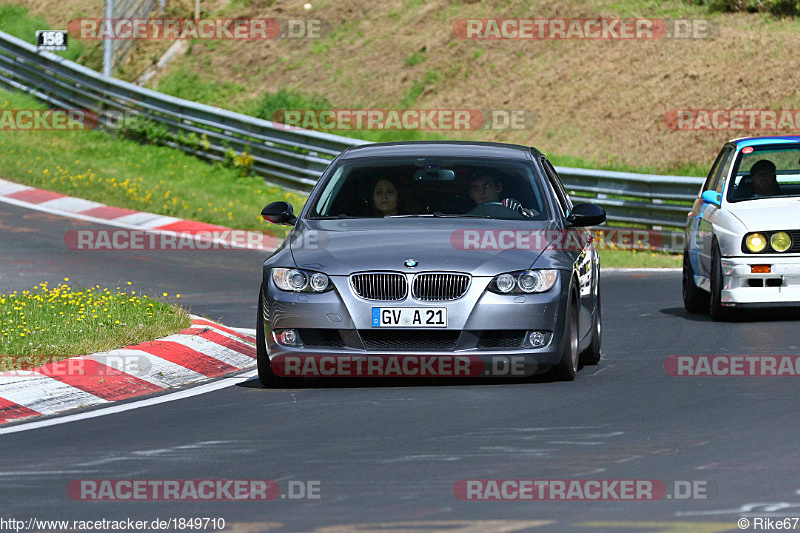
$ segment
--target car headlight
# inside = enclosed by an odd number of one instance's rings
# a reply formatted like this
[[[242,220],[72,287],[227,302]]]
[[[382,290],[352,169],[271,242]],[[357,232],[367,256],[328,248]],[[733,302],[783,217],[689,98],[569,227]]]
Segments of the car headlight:
[[[502,293],[510,293],[514,288],[516,284],[515,278],[510,274],[503,274],[494,279],[494,284],[498,291]]]
[[[327,289],[329,284],[329,280],[328,276],[322,273],[313,273],[310,278],[310,286],[313,292],[322,292]]]
[[[773,249],[778,252],[784,252],[791,248],[792,244],[792,238],[788,233],[784,232],[777,232],[772,235],[770,239],[770,243]]]
[[[489,291],[502,294],[539,293],[548,291],[553,287],[558,278],[558,270],[527,270],[510,273],[506,273],[496,276],[489,285]]]
[[[746,237],[746,245],[748,250],[753,253],[759,253],[765,249],[768,241],[765,235],[760,233],[753,233]]]
[[[272,268],[272,278],[276,286],[283,291],[302,292],[312,292],[319,293],[324,292],[332,287],[327,275],[317,272],[312,272],[299,269]]]

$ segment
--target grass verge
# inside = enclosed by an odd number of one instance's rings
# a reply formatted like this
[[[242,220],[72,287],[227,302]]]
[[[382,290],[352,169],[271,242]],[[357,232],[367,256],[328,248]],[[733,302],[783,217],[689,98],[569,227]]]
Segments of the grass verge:
[[[260,217],[261,209],[270,202],[281,200],[290,201],[297,211],[304,204],[306,196],[265,184],[261,176],[243,175],[241,170],[217,164],[211,164],[168,147],[145,144],[111,136],[101,131],[82,131],[0,131],[0,176],[16,182],[120,207],[195,220],[233,228],[275,232],[275,227],[270,228]],[[0,109],[45,109],[43,105],[28,95],[0,91]]]
[[[672,254],[660,252],[644,251],[610,250],[599,250],[601,268],[679,268],[682,264],[682,256],[679,254]]]
[[[183,309],[164,300],[126,291],[119,287],[112,289],[99,287],[79,288],[63,283],[51,288],[46,282],[33,288],[0,295],[0,370],[8,370],[31,366],[31,357],[36,357],[34,367],[66,357],[116,349],[170,335],[189,327],[191,323],[188,313]]]

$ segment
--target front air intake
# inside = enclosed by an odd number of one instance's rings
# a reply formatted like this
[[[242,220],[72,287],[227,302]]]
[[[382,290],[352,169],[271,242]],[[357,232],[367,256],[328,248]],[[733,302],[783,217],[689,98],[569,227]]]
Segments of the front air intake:
[[[413,297],[418,300],[425,301],[445,301],[454,300],[462,297],[466,292],[469,286],[470,276],[466,274],[448,273],[423,273],[415,276],[413,280],[412,289]]]
[[[361,273],[350,276],[350,282],[352,289],[357,296],[364,299],[378,301],[396,301],[405,299],[408,291],[408,285],[405,275],[398,273]]]

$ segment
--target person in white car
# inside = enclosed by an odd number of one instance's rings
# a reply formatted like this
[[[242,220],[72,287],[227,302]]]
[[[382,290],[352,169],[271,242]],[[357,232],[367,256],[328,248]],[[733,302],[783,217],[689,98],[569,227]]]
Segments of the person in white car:
[[[751,168],[750,172],[754,193],[760,196],[773,196],[781,194],[781,190],[778,184],[776,176],[776,165],[769,160],[763,159],[756,162]]]

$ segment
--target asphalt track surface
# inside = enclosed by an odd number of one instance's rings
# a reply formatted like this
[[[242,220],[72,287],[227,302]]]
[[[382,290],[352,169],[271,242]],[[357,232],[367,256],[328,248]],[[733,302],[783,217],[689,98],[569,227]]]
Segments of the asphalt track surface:
[[[107,520],[206,517],[226,519],[226,531],[302,531],[319,530],[442,531],[736,531],[739,517],[800,517],[799,378],[693,378],[668,376],[663,365],[669,355],[762,354],[799,354],[798,314],[758,313],[739,323],[714,323],[706,316],[687,316],[680,301],[680,273],[602,273],[604,339],[601,365],[582,369],[574,383],[316,380],[297,390],[265,390],[254,380],[197,396],[101,417],[0,436],[0,485],[2,517],[20,519]],[[249,251],[183,252],[88,252],[67,250],[62,239],[67,229],[103,227],[0,203],[0,289],[6,290],[69,278],[76,283],[110,285],[131,280],[139,290],[182,295],[181,302],[196,312],[238,327],[253,327],[262,253]],[[166,502],[91,502],[70,500],[65,487],[75,479],[273,479],[283,485],[289,480],[320,481],[320,500]],[[644,501],[461,501],[454,496],[453,484],[462,479],[533,479],[640,479],[698,481],[708,486],[708,499]]]

